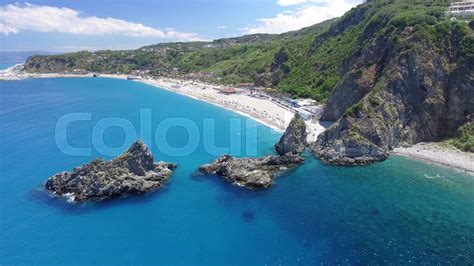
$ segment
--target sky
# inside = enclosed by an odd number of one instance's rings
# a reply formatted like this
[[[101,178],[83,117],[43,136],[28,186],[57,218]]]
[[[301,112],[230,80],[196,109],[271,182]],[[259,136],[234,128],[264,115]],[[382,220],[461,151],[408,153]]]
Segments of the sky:
[[[25,2],[2,0],[0,4],[0,51],[47,51],[62,52],[83,50],[118,49],[133,49],[146,45],[164,42],[209,40],[258,33],[280,33],[298,29],[318,23],[331,18],[340,16],[363,0],[153,0],[80,0],[42,0]]]

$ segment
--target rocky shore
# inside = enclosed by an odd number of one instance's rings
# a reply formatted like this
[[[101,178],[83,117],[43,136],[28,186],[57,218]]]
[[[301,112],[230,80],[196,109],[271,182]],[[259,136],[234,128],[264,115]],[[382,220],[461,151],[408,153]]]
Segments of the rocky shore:
[[[296,113],[283,135],[275,146],[275,148],[279,156],[268,156],[257,158],[235,158],[230,155],[223,155],[210,164],[206,164],[199,167],[201,173],[219,176],[237,185],[253,189],[258,188],[267,188],[271,186],[275,177],[279,174],[289,170],[304,162],[300,154],[305,148],[307,135],[306,130],[306,126],[300,115]]]
[[[339,35],[357,25],[364,28],[355,52],[346,58],[338,70],[344,74],[334,87],[326,101],[320,121],[336,121],[329,129],[319,136],[312,149],[317,156],[331,164],[354,165],[364,165],[375,162],[385,160],[394,149],[424,142],[437,142],[454,137],[459,128],[472,120],[474,116],[474,84],[473,79],[474,63],[464,43],[468,41],[472,46],[472,28],[465,23],[455,24],[443,34],[443,42],[433,42],[434,38],[420,35],[422,25],[401,29],[393,26],[390,19],[382,20],[377,23],[367,23],[367,17],[380,10],[371,6],[379,1],[366,1],[366,3],[350,12],[332,26],[326,37]],[[447,156],[443,161],[450,163]],[[438,25],[444,25],[441,19]],[[363,40],[367,45],[361,45]],[[417,156],[415,152],[409,154]]]
[[[374,126],[369,123],[364,124],[355,131],[352,127],[357,119],[350,117],[344,117],[327,128],[332,123],[309,120],[305,121],[307,136],[307,145],[315,156],[330,164],[349,165],[365,165],[375,162],[385,160],[390,154],[390,150],[395,148],[395,153],[400,153],[400,143],[385,147],[377,145],[382,140],[388,139],[382,135],[381,127],[374,127],[381,129],[372,134]],[[291,112],[266,99],[259,99],[245,95],[223,95],[212,89],[206,84],[192,85],[183,80],[163,79],[143,79],[137,81],[211,103],[251,117],[279,131],[283,131],[290,121]],[[0,72],[0,80],[14,80],[30,78],[63,78],[68,77],[72,78],[89,77],[92,75],[67,74],[59,73],[28,73],[24,71],[24,65],[20,64]],[[430,161],[438,164],[447,165],[464,170],[472,164],[470,160],[453,161],[452,151],[444,149],[435,149],[429,152]],[[342,97],[331,96],[323,113],[322,119],[334,119],[341,115],[330,116],[338,111],[338,105],[345,105],[346,98]],[[426,157],[423,152],[403,152],[403,154],[414,158]],[[127,75],[99,74],[100,77],[126,79]],[[390,136],[389,140],[397,139]],[[380,114],[387,113],[382,110]]]
[[[274,177],[278,174],[289,170],[299,164],[303,163],[304,159],[297,155],[271,156],[267,156],[259,158],[236,158],[229,155],[223,155],[210,164],[203,165],[198,168],[201,173],[216,175],[224,178],[233,184],[249,188],[267,188],[272,185]]]
[[[75,202],[98,201],[119,197],[147,193],[159,189],[165,181],[169,179],[176,165],[171,163],[163,162],[155,163],[154,158],[145,144],[141,141],[137,141],[126,151],[118,157],[110,161],[105,161],[101,159],[97,159],[89,163],[79,167],[74,168],[72,172],[63,172],[50,177],[44,185],[47,190],[58,196],[64,196]]]
[[[276,151],[279,155],[292,154],[300,154],[305,148],[307,144],[307,134],[305,122],[298,112],[291,121],[288,127],[279,141],[275,146]]]
[[[312,153],[323,161],[330,164],[354,166],[359,165],[367,165],[378,161],[382,161],[388,158],[389,154],[388,150],[383,149],[376,145],[359,134],[354,132],[344,131],[341,134],[338,126],[330,128],[321,134],[319,136],[316,142],[310,144],[309,147]]]

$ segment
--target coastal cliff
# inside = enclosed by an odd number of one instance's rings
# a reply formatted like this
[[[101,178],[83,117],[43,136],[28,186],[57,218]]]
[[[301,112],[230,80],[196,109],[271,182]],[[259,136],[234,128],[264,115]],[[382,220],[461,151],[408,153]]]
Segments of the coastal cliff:
[[[92,201],[99,201],[113,198],[145,193],[159,189],[165,181],[169,179],[176,165],[164,162],[155,163],[154,159],[146,145],[138,140],[126,151],[121,155],[111,161],[105,161],[101,159],[97,159],[89,163],[79,167],[74,168],[73,172],[63,172],[50,177],[45,184],[45,188],[58,196],[67,196],[73,201],[77,202]]]
[[[472,30],[467,24],[431,21],[430,25],[414,24],[402,25],[386,14],[376,18],[377,23],[368,23],[363,30],[365,44],[341,66],[341,71],[345,74],[335,87],[328,99],[321,120],[337,120],[332,126],[317,138],[317,142],[311,145],[311,150],[326,162],[337,164],[352,165],[366,164],[386,159],[389,151],[394,148],[429,141],[439,141],[455,136],[457,128],[474,119],[474,38]],[[385,7],[376,12],[381,13]]]
[[[276,35],[268,34],[258,34],[208,42],[172,43],[147,46],[136,50],[81,52],[50,56],[33,56],[27,60],[24,72],[61,72],[90,71],[104,73],[130,73],[139,72],[154,76],[169,76],[196,79],[214,83],[233,84],[252,82],[256,85],[271,87],[274,93],[284,93],[296,97],[310,97],[326,105],[320,120],[335,122],[315,142],[309,144],[311,152],[328,163],[348,165],[363,165],[386,159],[393,148],[429,141],[440,141],[456,137],[458,129],[474,120],[474,37],[472,20],[452,20],[446,13],[449,1],[434,1],[379,0],[365,2],[347,12],[344,16],[296,31]],[[278,144],[277,151],[282,154],[282,147]]]

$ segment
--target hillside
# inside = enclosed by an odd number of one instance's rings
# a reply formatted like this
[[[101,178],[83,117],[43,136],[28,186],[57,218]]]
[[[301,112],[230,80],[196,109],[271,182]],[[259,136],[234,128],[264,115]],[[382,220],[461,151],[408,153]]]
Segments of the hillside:
[[[304,60],[305,55],[315,37],[326,31],[334,20],[330,20],[301,30],[276,35],[268,34],[261,34],[249,35],[235,38],[221,39],[210,42],[166,43],[142,47],[136,50],[89,52],[85,51],[52,56],[33,56],[26,61],[26,70],[32,72],[59,72],[81,70],[109,73],[131,73],[135,70],[147,70],[151,75],[189,77],[198,78],[205,81],[227,84],[232,84],[244,82],[253,82],[260,86],[274,87],[291,94],[323,100],[329,95],[330,87],[336,83],[330,85],[321,83],[313,87],[305,85],[297,89],[290,85],[291,81],[284,83],[280,81],[290,78],[297,70],[301,60]],[[323,71],[320,76],[324,76]]]
[[[253,82],[258,85],[272,87],[279,91],[297,96],[310,97],[326,104],[321,120],[337,121],[334,125],[323,134],[311,148],[314,153],[330,163],[343,164],[365,164],[385,159],[392,148],[424,141],[436,141],[456,136],[458,128],[473,119],[474,103],[473,73],[474,67],[474,43],[473,22],[453,21],[445,17],[448,1],[406,0],[377,0],[364,3],[346,13],[343,17],[322,23],[297,31],[277,35],[261,34],[204,42],[158,44],[128,51],[112,51],[82,52],[53,56],[35,56],[28,59],[25,66],[28,72],[58,72],[80,70],[115,73],[129,73],[135,70],[147,70],[152,75],[198,77],[207,81],[221,83]]]
[[[338,164],[366,164],[387,158],[388,151],[396,147],[427,141],[438,141],[457,135],[457,129],[462,125],[474,119],[474,40],[472,23],[450,21],[443,18],[445,4],[424,3],[416,5],[409,5],[404,1],[395,1],[390,4],[373,3],[366,5],[368,9],[358,8],[358,12],[365,12],[362,20],[357,24],[361,31],[358,48],[352,56],[346,58],[342,66],[343,77],[334,88],[326,103],[321,120],[338,120],[327,131],[320,135],[312,150],[324,160]],[[354,12],[351,16],[354,20],[357,16]]]

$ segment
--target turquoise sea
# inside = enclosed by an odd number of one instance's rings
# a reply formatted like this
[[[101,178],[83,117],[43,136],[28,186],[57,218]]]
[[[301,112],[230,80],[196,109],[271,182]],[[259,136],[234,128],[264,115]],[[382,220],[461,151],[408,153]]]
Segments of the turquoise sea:
[[[231,185],[215,177],[195,175],[198,165],[216,158],[204,148],[204,139],[213,135],[217,146],[222,147],[237,139],[254,139],[258,155],[271,154],[279,134],[262,125],[220,108],[138,82],[101,78],[45,79],[0,82],[0,265],[26,264],[47,265],[131,264],[136,265],[167,264],[250,265],[379,264],[445,264],[472,265],[474,261],[474,177],[463,173],[398,156],[392,156],[387,161],[366,167],[341,167],[325,165],[307,153],[305,165],[277,178],[276,186],[264,191],[251,191]],[[198,126],[197,132],[175,127],[169,129],[166,140],[172,147],[181,147],[198,134],[199,144],[193,153],[185,156],[175,156],[163,153],[159,147],[165,145],[152,139],[147,141],[156,159],[175,162],[180,165],[166,186],[155,193],[100,203],[74,204],[49,196],[42,188],[43,182],[51,175],[87,162],[101,155],[93,144],[97,137],[91,132],[100,120],[119,117],[128,121],[140,132],[140,109],[151,110],[151,128],[156,129],[166,118],[184,118]],[[90,120],[72,122],[67,129],[67,139],[73,147],[92,147],[91,155],[75,156],[64,154],[56,145],[55,132],[59,118],[72,113],[90,113]],[[102,135],[107,146],[117,147],[131,142],[120,127],[108,127]],[[203,127],[206,118],[215,118],[214,135]],[[242,128],[230,127],[231,118],[241,119]],[[248,149],[242,149],[244,156]]]

